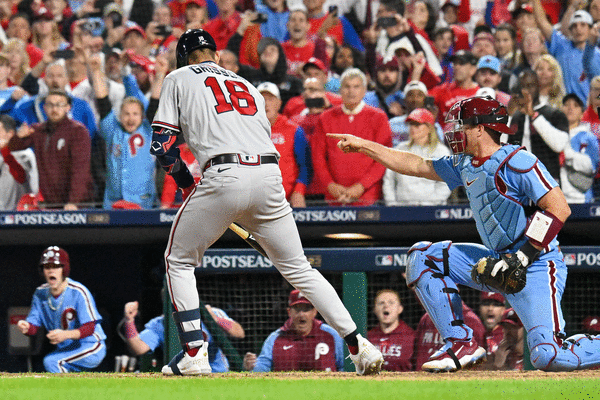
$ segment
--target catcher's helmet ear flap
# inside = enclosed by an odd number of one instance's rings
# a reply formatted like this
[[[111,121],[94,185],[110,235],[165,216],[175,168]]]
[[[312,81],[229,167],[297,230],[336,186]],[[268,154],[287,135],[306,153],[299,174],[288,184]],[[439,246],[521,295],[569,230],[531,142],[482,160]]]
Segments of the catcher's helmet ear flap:
[[[50,264],[55,265],[61,265],[63,268],[63,278],[68,277],[70,272],[70,261],[68,253],[63,249],[57,246],[51,246],[43,251],[39,264],[41,270],[46,265]]]
[[[216,43],[212,36],[209,33],[202,29],[189,29],[181,35],[178,41],[176,49],[177,69],[187,65],[189,54],[193,51],[198,49],[207,48],[216,51],[217,49]]]

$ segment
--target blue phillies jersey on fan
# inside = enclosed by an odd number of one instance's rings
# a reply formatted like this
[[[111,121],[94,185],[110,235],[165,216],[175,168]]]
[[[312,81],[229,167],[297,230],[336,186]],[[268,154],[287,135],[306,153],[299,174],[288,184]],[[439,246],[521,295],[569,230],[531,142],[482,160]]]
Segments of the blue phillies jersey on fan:
[[[99,132],[106,142],[106,153],[107,179],[103,205],[104,209],[110,209],[113,203],[122,199],[138,204],[143,208],[148,209],[153,207],[156,197],[155,172],[155,158],[150,153],[150,147],[152,140],[152,130],[149,122],[145,118],[136,131],[131,134],[124,130],[112,110],[101,122]]]
[[[57,329],[68,330],[78,329],[84,324],[91,322],[96,322],[94,333],[90,336],[80,339],[79,342],[96,342],[107,338],[100,324],[102,319],[97,309],[93,298],[89,291],[84,285],[69,278],[66,278],[68,285],[61,295],[56,298],[50,293],[50,288],[48,284],[44,284],[37,288],[33,296],[32,307],[30,312],[26,320],[31,324],[39,327],[42,326],[48,331]],[[57,345],[58,348],[66,348],[74,342],[73,340],[65,340]]]

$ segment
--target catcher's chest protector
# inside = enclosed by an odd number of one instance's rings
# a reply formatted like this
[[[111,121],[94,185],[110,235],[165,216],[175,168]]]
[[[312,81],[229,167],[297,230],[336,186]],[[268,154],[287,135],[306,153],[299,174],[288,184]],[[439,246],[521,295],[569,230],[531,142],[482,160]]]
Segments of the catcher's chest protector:
[[[496,251],[503,250],[515,243],[521,236],[526,226],[527,220],[523,207],[516,199],[509,198],[501,192],[497,184],[497,178],[503,175],[501,171],[503,167],[519,148],[519,146],[506,145],[494,153],[483,165],[476,167],[472,165],[470,157],[465,157],[462,162],[463,167],[461,174],[479,234],[485,246]],[[517,173],[506,167],[505,173]]]

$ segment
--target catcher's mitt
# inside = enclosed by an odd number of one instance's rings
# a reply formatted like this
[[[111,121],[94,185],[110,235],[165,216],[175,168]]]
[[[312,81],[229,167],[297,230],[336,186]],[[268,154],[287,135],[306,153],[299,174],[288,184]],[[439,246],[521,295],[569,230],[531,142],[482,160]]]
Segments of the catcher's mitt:
[[[476,282],[487,286],[503,293],[512,294],[519,292],[526,286],[526,272],[527,268],[518,256],[518,254],[502,254],[501,258],[487,257],[480,259],[477,264],[473,268],[471,272],[472,279]]]

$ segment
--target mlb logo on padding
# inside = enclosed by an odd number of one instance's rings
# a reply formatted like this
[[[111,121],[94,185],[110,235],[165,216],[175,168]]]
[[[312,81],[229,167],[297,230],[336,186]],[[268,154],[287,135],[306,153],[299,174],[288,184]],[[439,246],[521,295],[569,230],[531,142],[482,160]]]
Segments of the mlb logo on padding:
[[[376,259],[375,261],[376,265],[381,266],[391,266],[393,263],[393,256],[391,255],[376,255]]]
[[[572,253],[566,253],[568,254],[564,254],[565,264],[568,266],[576,265],[576,254]]]

